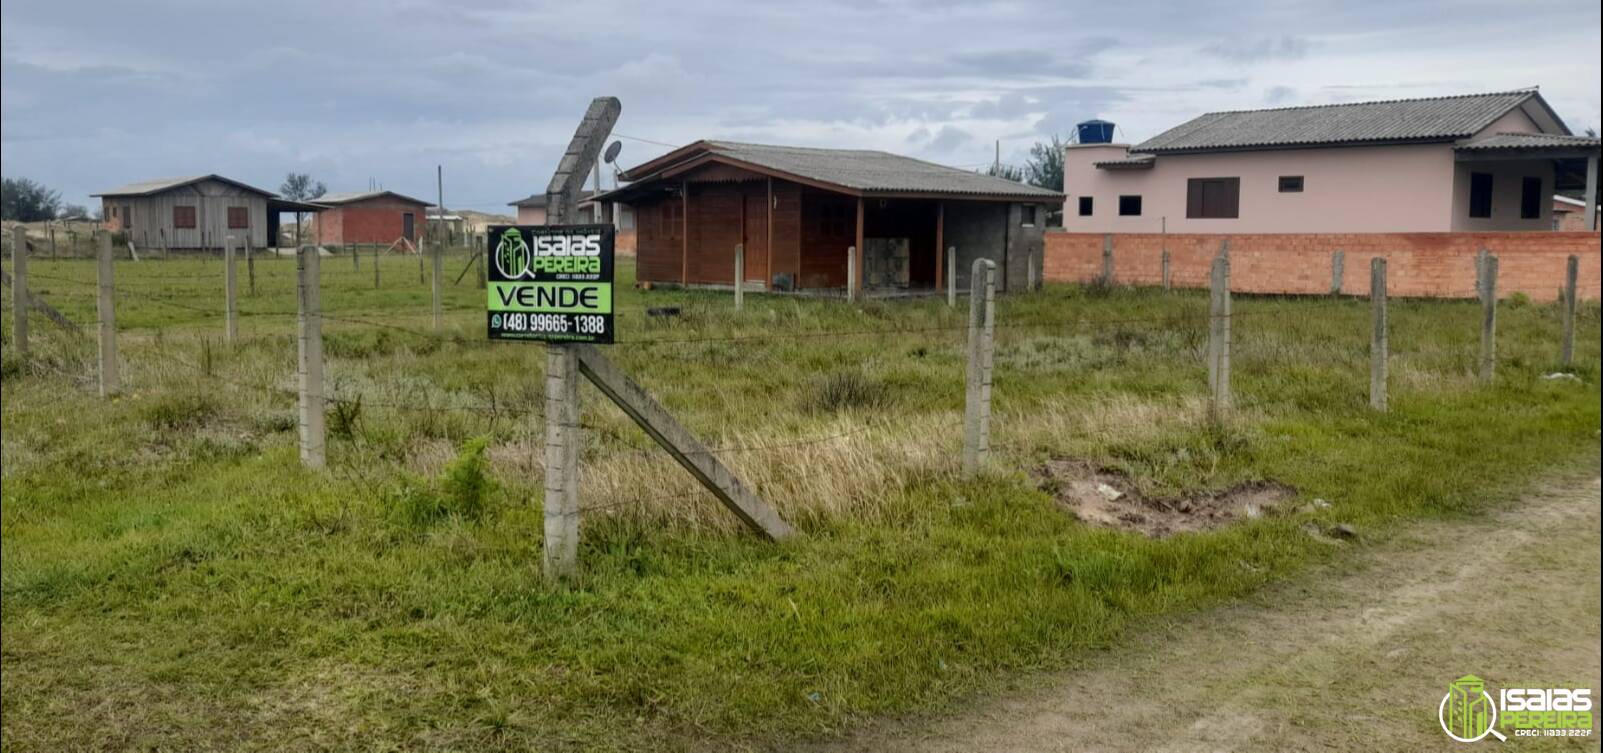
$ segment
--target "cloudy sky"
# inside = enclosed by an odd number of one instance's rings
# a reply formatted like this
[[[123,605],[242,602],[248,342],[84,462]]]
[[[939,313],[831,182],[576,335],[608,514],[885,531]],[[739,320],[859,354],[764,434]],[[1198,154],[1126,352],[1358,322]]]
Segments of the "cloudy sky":
[[[1114,120],[1124,140],[1141,140],[1204,111],[1537,87],[1576,132],[1600,123],[1600,7],[1597,0],[1534,3],[1371,0],[1260,3],[988,2],[872,0],[784,2],[543,3],[508,0],[302,1],[141,0],[137,3],[36,0],[0,5],[0,162],[7,177],[30,177],[60,190],[68,201],[89,204],[88,194],[138,179],[214,172],[274,190],[288,171],[308,172],[336,191],[365,189],[371,179],[392,190],[432,198],[435,164],[444,165],[446,205],[492,212],[542,187],[590,98],[606,93],[622,99],[623,164],[630,165],[697,138],[882,149],[966,167],[989,163],[998,139],[1004,161],[1020,162],[1031,144],[1093,116]]]

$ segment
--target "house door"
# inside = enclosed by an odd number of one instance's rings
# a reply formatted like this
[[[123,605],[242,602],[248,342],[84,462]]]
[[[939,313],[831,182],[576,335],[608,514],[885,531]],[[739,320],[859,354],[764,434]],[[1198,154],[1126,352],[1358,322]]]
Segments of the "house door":
[[[403,213],[403,237],[409,241],[414,241],[415,218],[413,213]]]
[[[768,213],[766,187],[759,184],[759,188],[746,190],[762,191],[762,193],[746,193],[743,198],[743,233],[745,253],[745,274],[746,280],[762,284],[766,289],[770,282],[769,256],[767,219]]]

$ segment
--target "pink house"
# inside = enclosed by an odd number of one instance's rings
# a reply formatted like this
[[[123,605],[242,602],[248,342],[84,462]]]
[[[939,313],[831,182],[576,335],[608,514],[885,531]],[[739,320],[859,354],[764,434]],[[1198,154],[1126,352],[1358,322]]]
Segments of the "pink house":
[[[1497,93],[1205,114],[1139,144],[1077,144],[1066,147],[1064,163],[1064,229],[1071,233],[1137,233],[1272,234],[1549,231],[1554,227],[1552,196],[1558,191],[1585,189],[1581,214],[1595,231],[1599,138],[1574,136],[1536,90]]]

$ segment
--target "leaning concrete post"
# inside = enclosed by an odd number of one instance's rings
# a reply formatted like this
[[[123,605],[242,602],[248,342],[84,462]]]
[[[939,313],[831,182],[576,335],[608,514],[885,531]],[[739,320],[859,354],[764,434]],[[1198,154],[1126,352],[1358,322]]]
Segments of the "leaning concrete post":
[[[962,472],[965,477],[973,477],[985,463],[989,452],[989,433],[995,316],[995,262],[988,259],[976,259],[971,270],[971,289],[964,439],[962,459]]]
[[[13,270],[12,294],[15,348],[20,356],[26,357],[29,351],[28,334],[28,305],[29,297],[27,285],[27,241],[26,230],[23,225],[19,224],[14,227],[12,249]]]
[[[1229,286],[1229,260],[1222,255],[1215,258],[1211,270],[1210,340],[1209,345],[1209,381],[1212,394],[1212,410],[1217,415],[1229,409],[1232,401],[1230,384],[1231,316],[1231,302]]]
[[[225,340],[230,345],[237,343],[238,337],[238,319],[237,280],[235,258],[235,248],[236,240],[234,236],[229,235],[224,238],[224,244]]]
[[[1161,254],[1160,264],[1161,268],[1161,283],[1163,291],[1170,291],[1172,286],[1171,275],[1171,255],[1168,250],[1164,250]]]
[[[1385,412],[1388,408],[1388,364],[1389,346],[1388,319],[1387,260],[1377,257],[1371,260],[1371,282],[1372,320],[1370,404],[1374,410]]]
[[[957,296],[957,250],[955,246],[950,246],[947,250],[946,280],[947,284],[947,302],[949,307],[955,307]]]
[[[431,260],[432,264],[431,297],[431,303],[432,325],[435,332],[441,331],[443,327],[443,319],[442,300],[444,244],[438,240],[430,244],[432,249]]]
[[[578,386],[579,374],[578,351],[574,348],[547,344],[547,350],[544,400],[546,435],[543,514],[544,518],[543,567],[546,578],[557,580],[569,578],[576,572],[580,506],[579,488],[580,410]]]
[[[735,248],[734,271],[734,302],[736,311],[741,311],[743,307],[743,293],[745,273],[744,244],[737,244]]]
[[[320,261],[317,246],[302,246],[297,249],[299,420],[300,438],[300,458],[305,466],[316,469],[324,468],[326,434],[325,430],[323,368],[323,346],[321,338],[320,293]]]
[[[121,388],[117,348],[114,299],[114,268],[110,232],[97,231],[96,236],[98,259],[98,294],[97,298],[98,332],[99,393],[102,398],[119,392]]]
[[[1103,244],[1101,282],[1105,285],[1111,285],[1114,280],[1114,242],[1112,234],[1104,234]]]
[[[1578,256],[1572,255],[1567,257],[1566,279],[1563,300],[1563,337],[1561,351],[1561,364],[1567,368],[1572,365],[1574,348],[1575,324],[1578,301]]]
[[[1338,249],[1331,254],[1331,270],[1330,295],[1338,296],[1343,292],[1344,280],[1345,255],[1343,250]]]
[[[1482,267],[1481,299],[1483,308],[1479,378],[1482,382],[1489,383],[1493,381],[1495,374],[1496,347],[1497,281],[1499,266],[1499,258],[1488,254]]]
[[[857,273],[856,256],[857,250],[855,246],[847,248],[847,298],[848,302],[854,302],[856,299],[856,292],[857,284],[856,277]]]

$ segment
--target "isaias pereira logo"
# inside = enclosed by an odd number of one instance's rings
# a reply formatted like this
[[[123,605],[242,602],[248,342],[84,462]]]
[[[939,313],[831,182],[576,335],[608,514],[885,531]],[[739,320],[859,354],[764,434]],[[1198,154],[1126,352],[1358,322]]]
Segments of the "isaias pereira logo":
[[[1506,742],[1509,737],[1590,737],[1593,732],[1591,688],[1540,688],[1502,687],[1494,700],[1485,681],[1474,675],[1466,675],[1451,683],[1439,706],[1438,717],[1444,732],[1455,741],[1473,744],[1490,736]]]
[[[521,232],[516,229],[507,229],[502,232],[494,254],[495,263],[503,278],[511,280],[518,279],[527,271],[530,259],[530,250]]]

